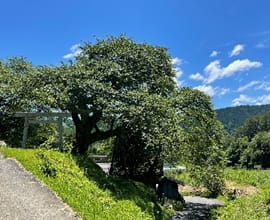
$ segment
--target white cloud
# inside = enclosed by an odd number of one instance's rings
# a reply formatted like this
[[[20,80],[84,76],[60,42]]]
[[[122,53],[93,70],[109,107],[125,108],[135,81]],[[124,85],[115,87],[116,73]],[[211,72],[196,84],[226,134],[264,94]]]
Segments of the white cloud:
[[[176,80],[179,81],[179,78],[183,75],[183,71],[180,67],[180,66],[183,62],[183,60],[181,59],[182,58],[176,57],[172,59],[171,62],[174,67],[173,68],[175,72],[176,76]]]
[[[230,53],[229,55],[230,57],[239,55],[241,51],[245,50],[244,49],[244,45],[240,44],[236,45],[235,45],[233,49]]]
[[[242,60],[236,60],[231,63],[227,66],[225,67],[221,67],[219,59],[212,62],[207,66],[205,67],[204,71],[207,76],[207,79],[204,81],[207,83],[211,83],[219,79],[229,77],[238,72],[248,71],[249,69],[254,68],[258,68],[262,66],[262,63],[257,61],[250,61],[249,59],[246,59]]]
[[[208,95],[212,97],[215,96],[221,96],[226,94],[231,90],[227,88],[213,87],[210,85],[201,85],[193,88],[203,92]]]
[[[183,72],[181,68],[177,67],[174,68],[176,75],[177,80],[179,78],[183,75]]]
[[[247,84],[243,86],[239,87],[237,91],[240,92],[244,91],[260,83],[259,81],[252,81]]]
[[[212,97],[213,96],[217,93],[216,92],[214,88],[210,85],[201,85],[193,88],[203,92],[208,95]]]
[[[199,73],[195,73],[197,74],[191,74],[189,78],[195,80],[200,81],[204,80],[204,77]]]
[[[270,104],[270,94],[266,95],[265,95],[258,97],[257,102],[256,104],[259,105]]]
[[[261,89],[266,91],[270,91],[270,82],[269,81],[267,82],[262,82],[258,87],[257,85],[256,89]]]
[[[177,81],[177,85],[178,87],[182,87],[184,85],[184,81]]]
[[[184,62],[183,61],[181,58],[177,57],[173,58],[171,61],[172,65],[180,65]]]
[[[219,53],[219,52],[215,50],[211,52],[210,57],[216,57]]]
[[[182,87],[183,86],[185,82],[182,80],[180,80],[175,77],[173,79],[175,82],[177,86],[178,87]]]
[[[233,106],[237,106],[247,104],[254,104],[256,101],[254,98],[247,96],[243,94],[239,94],[241,95],[237,98],[233,99],[232,104]]]
[[[266,95],[264,95],[256,97],[252,97],[245,95],[241,94],[240,96],[232,101],[233,106],[246,105],[248,104],[253,105],[259,105],[270,104],[270,94]]]
[[[80,48],[81,45],[80,44],[77,44],[73,45],[70,49],[71,53],[69,53],[63,56],[64,59],[71,59],[79,55],[82,51]]]
[[[226,94],[229,93],[230,89],[228,88],[221,88],[220,90],[219,88],[218,95],[220,95],[221,96]]]

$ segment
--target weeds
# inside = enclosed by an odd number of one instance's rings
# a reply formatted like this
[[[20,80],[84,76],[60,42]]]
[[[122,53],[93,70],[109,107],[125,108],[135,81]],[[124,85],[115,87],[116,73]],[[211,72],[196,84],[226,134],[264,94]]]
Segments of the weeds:
[[[36,155],[39,160],[38,168],[39,166],[39,168],[46,177],[51,177],[55,178],[57,174],[57,170],[53,163],[48,156],[41,152],[37,153]]]
[[[248,220],[269,220],[270,218],[269,212],[270,208],[270,170],[255,170],[233,169],[226,169],[225,172],[226,179],[237,184],[244,189],[245,188],[250,188],[256,186],[257,190],[250,194],[242,195],[241,196],[237,195],[237,191],[232,192],[231,199],[227,194],[228,198],[233,200],[227,200],[227,204],[225,207],[219,208],[216,214],[218,220],[228,220],[226,219],[235,220],[243,219]]]

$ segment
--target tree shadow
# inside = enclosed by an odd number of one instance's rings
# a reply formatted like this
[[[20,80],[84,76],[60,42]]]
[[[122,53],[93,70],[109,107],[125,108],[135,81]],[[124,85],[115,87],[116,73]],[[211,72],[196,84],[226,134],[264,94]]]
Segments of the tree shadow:
[[[155,216],[155,219],[168,219],[163,216],[161,208],[157,201],[156,195],[154,190],[146,186],[142,183],[137,182],[122,178],[118,177],[111,176],[105,173],[90,157],[84,156],[73,155],[73,158],[76,162],[80,169],[84,171],[84,175],[90,180],[95,181],[99,188],[103,190],[108,190],[111,194],[116,200],[130,200],[132,201],[144,211],[150,214]]]
[[[171,218],[174,220],[206,220],[213,219],[213,217],[211,213],[211,210],[219,206],[199,203],[186,203],[186,207],[183,210],[183,211],[176,212],[174,216]]]

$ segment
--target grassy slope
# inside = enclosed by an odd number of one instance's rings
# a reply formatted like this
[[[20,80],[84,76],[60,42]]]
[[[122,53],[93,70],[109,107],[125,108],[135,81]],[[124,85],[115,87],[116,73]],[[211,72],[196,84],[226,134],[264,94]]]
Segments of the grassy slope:
[[[227,201],[227,205],[225,207],[218,209],[219,220],[228,220],[226,219],[235,220],[243,219],[248,220],[270,220],[269,210],[270,212],[270,170],[239,170],[227,169],[225,173],[227,180],[233,181],[239,184],[247,184],[252,185],[258,188],[257,193],[247,196],[238,198],[234,200]]]
[[[160,206],[154,203],[154,192],[142,184],[117,178],[106,176],[104,172],[91,161],[87,158],[73,157],[69,154],[65,154],[54,151],[36,150],[27,150],[11,148],[0,148],[0,150],[5,156],[15,158],[22,163],[24,167],[36,176],[53,190],[82,217],[85,219],[103,219],[108,219],[112,220],[117,219],[125,220],[138,219],[153,219],[153,213],[160,219],[167,219],[171,213],[165,213],[161,211]]]

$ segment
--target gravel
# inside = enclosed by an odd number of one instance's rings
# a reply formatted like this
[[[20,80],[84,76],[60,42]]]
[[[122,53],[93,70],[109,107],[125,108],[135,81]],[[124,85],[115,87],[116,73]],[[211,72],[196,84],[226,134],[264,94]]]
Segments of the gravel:
[[[10,158],[6,159],[0,154],[0,220],[70,220],[76,220],[80,219],[71,208],[64,203],[57,195],[28,172],[15,160]]]

